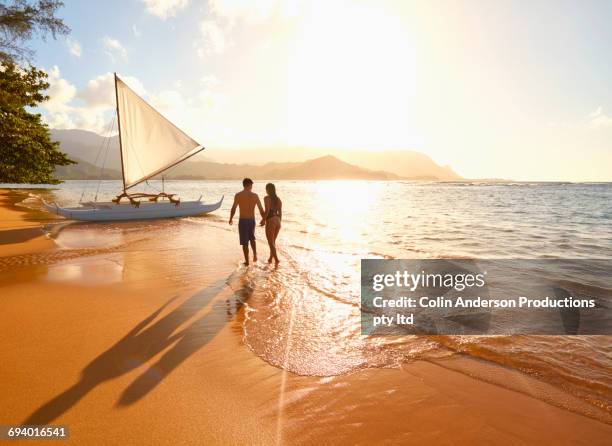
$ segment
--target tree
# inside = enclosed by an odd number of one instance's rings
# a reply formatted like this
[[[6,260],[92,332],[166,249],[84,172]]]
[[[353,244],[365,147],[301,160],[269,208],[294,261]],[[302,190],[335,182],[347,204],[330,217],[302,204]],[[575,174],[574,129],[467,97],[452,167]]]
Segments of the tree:
[[[28,112],[26,107],[33,107],[50,98],[43,93],[49,86],[46,73],[33,67],[21,68],[14,65],[31,57],[33,53],[27,46],[26,42],[36,35],[44,40],[49,33],[55,38],[59,34],[68,34],[69,28],[54,14],[64,3],[56,0],[40,0],[36,1],[20,0],[6,1],[0,0],[0,182],[21,183],[58,183],[54,176],[55,166],[74,164],[67,156],[59,151],[59,143],[51,141],[48,126],[42,122],[41,115]]]
[[[0,62],[9,62],[14,63],[21,60],[29,59],[34,52],[26,46],[26,42],[36,34],[44,40],[49,33],[55,38],[58,34],[63,35],[67,34],[70,30],[60,18],[55,17],[56,11],[63,6],[63,2],[55,0],[40,0],[36,1],[16,0],[9,2],[0,0]]]
[[[33,107],[50,98],[43,93],[49,86],[46,73],[33,67],[21,68],[10,62],[0,64],[0,182],[9,183],[39,183],[56,184],[60,182],[54,177],[55,166],[62,166],[76,163],[59,150],[59,143],[51,141],[48,127],[42,120],[40,114],[29,113],[25,107]]]

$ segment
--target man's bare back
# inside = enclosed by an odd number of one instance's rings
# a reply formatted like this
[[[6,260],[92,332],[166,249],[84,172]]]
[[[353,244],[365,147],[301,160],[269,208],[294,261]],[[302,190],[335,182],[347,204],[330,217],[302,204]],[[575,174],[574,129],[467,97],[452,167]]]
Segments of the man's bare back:
[[[239,218],[244,219],[255,219],[255,208],[258,204],[261,208],[261,203],[259,198],[257,194],[249,190],[244,190],[235,194],[235,202],[239,209]]]

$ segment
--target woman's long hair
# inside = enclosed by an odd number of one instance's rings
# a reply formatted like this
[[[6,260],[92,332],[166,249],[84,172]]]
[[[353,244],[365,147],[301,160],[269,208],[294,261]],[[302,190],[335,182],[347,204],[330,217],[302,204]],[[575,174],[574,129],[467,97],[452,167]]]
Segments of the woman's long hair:
[[[276,193],[276,189],[274,184],[272,183],[267,183],[266,186],[266,190],[267,194],[271,197],[271,203],[272,207],[277,208],[278,203],[279,199]]]

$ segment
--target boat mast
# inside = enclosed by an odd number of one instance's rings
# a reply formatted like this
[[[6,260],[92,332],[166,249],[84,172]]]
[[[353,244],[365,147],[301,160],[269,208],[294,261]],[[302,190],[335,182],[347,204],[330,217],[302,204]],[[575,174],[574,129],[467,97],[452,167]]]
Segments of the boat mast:
[[[114,76],[114,81],[116,101],[116,108],[117,118],[119,137],[120,152],[121,164],[122,175],[123,187],[123,192],[126,193],[126,185],[124,167],[123,152],[122,148],[121,127],[120,113],[119,110],[118,95],[117,82],[118,78],[115,71]]]

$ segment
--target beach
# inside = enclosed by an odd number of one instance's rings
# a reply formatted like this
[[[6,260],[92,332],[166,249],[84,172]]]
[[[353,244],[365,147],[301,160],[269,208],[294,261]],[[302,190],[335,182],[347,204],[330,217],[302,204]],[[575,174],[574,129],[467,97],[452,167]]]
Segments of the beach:
[[[284,338],[271,330],[267,340],[261,330],[275,326],[260,319],[270,309],[261,305],[263,288],[273,293],[278,274],[263,263],[268,251],[259,228],[260,263],[247,269],[240,265],[241,254],[236,233],[219,225],[227,215],[204,217],[197,221],[184,219],[104,225],[66,225],[51,215],[17,205],[28,196],[23,192],[0,190],[0,319],[1,333],[0,368],[1,397],[0,422],[6,424],[67,425],[71,444],[121,443],[194,444],[530,444],[605,445],[612,436],[612,419],[609,408],[597,407],[563,389],[512,368],[464,354],[432,356],[381,366],[363,365],[363,359],[346,360],[341,349],[332,351],[326,343],[303,345],[299,313],[309,310],[289,299],[276,303],[287,312],[272,318],[290,318]],[[320,325],[321,331],[342,327]],[[299,345],[300,357],[291,355]]]

